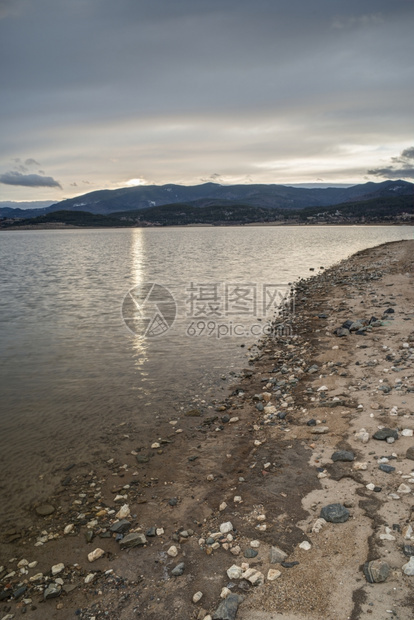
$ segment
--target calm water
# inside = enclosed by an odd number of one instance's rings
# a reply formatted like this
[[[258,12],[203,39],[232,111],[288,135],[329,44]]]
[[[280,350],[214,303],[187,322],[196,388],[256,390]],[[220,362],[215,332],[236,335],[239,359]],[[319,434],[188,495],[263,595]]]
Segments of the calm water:
[[[48,475],[71,459],[86,459],[92,446],[99,446],[113,427],[132,419],[138,424],[155,425],[157,418],[193,404],[194,399],[216,396],[225,384],[220,377],[246,365],[246,350],[239,345],[255,341],[248,331],[253,324],[257,334],[264,317],[263,284],[280,288],[299,277],[310,275],[309,268],[327,267],[356,251],[388,241],[413,238],[413,227],[318,227],[300,228],[256,227],[112,230],[14,231],[0,234],[0,308],[1,406],[0,460],[2,489],[6,493],[22,493],[28,501],[34,500],[31,480]],[[158,282],[170,291],[177,305],[177,317],[171,329],[157,339],[132,334],[126,327],[121,316],[122,300],[130,288]],[[243,327],[243,336],[216,338],[236,324]]]

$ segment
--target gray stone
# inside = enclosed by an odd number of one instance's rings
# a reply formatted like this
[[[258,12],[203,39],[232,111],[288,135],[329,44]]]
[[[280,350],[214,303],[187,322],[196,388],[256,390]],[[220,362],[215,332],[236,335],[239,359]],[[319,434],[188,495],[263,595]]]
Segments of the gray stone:
[[[124,534],[125,533],[130,529],[131,525],[131,523],[125,519],[121,519],[110,526],[110,530],[111,532]]]
[[[348,329],[344,328],[338,328],[336,331],[336,335],[339,337],[345,337],[349,335],[350,335],[350,331]]]
[[[387,562],[380,560],[375,560],[370,562],[366,562],[363,567],[363,571],[366,578],[369,583],[380,583],[385,581],[388,577],[390,572],[390,568]]]
[[[340,450],[333,453],[331,457],[332,461],[337,462],[335,461],[351,462],[354,460],[355,456],[353,452],[344,450]]]
[[[148,463],[149,459],[149,457],[144,455],[139,454],[135,456],[137,457],[136,458],[137,462],[141,464]]]
[[[55,507],[50,504],[43,504],[35,508],[37,514],[40,516],[48,516],[54,513],[55,511]]]
[[[235,620],[237,613],[238,607],[242,599],[238,595],[234,594],[229,594],[226,599],[222,601],[214,613],[213,620]]]
[[[131,533],[126,536],[121,540],[119,542],[121,549],[125,549],[144,545],[148,542],[144,534],[140,533]]]
[[[349,328],[349,331],[357,331],[363,328],[363,323],[360,321],[356,321],[351,324]]]
[[[45,589],[44,594],[44,600],[48,600],[49,599],[58,597],[61,593],[61,588],[59,585],[55,584],[51,584]]]
[[[177,577],[183,575],[185,569],[185,565],[184,562],[180,562],[182,563],[177,564],[171,572],[171,575]]]
[[[272,546],[270,550],[270,563],[273,564],[280,563],[284,561],[287,557],[289,555],[279,548],[275,546]]]
[[[379,465],[379,469],[384,472],[387,473],[392,473],[396,468],[386,464],[382,463]]]
[[[406,454],[406,458],[412,460],[414,460],[414,446],[411,446],[411,447],[407,449]]]
[[[345,522],[349,519],[350,513],[345,507],[338,503],[330,504],[322,508],[320,513],[320,517],[331,523],[341,523]]]
[[[254,558],[258,555],[258,551],[254,549],[250,548],[247,548],[244,553],[244,557],[247,558]]]
[[[385,441],[390,437],[394,439],[398,439],[398,433],[396,430],[388,428],[383,428],[385,429],[378,430],[373,436],[374,439],[379,440],[383,440]]]
[[[404,544],[403,547],[403,552],[405,556],[409,557],[414,556],[414,546],[409,544]]]
[[[13,596],[16,600],[20,598],[27,590],[27,586],[23,585],[25,586],[22,586],[13,591]]]

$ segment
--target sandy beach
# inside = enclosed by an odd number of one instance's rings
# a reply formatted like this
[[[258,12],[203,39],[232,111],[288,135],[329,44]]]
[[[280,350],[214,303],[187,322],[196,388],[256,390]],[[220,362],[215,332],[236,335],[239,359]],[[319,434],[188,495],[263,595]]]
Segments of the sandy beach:
[[[414,241],[400,241],[365,250],[295,286],[294,310],[274,320],[275,334],[251,349],[243,372],[225,398],[212,408],[189,409],[137,436],[126,422],[104,441],[117,444],[116,456],[98,455],[94,467],[68,461],[56,491],[25,514],[1,524],[0,561],[0,620],[20,617],[24,612],[31,620],[79,618],[83,619],[270,620],[356,620],[363,618],[408,620],[413,617],[414,541],[414,288]]]

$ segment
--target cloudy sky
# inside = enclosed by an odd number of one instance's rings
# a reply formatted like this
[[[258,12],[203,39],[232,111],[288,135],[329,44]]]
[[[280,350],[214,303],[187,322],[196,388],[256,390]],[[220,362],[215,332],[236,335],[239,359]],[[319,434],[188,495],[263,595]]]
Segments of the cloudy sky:
[[[0,200],[57,200],[95,190],[143,183],[156,184],[171,183],[194,184],[211,180],[222,183],[353,183],[390,178],[414,179],[414,0],[162,0],[0,0]]]

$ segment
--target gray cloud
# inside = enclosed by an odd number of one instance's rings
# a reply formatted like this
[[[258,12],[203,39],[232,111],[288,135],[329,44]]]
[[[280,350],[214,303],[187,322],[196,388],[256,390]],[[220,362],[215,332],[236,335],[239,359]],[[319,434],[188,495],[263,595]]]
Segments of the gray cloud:
[[[255,0],[117,0],[76,0],[60,3],[55,0],[0,0],[0,57],[8,60],[0,64],[3,115],[0,119],[0,164],[8,170],[10,159],[22,154],[35,154],[49,174],[76,193],[75,179],[80,193],[83,178],[90,179],[91,187],[117,187],[137,175],[159,182],[198,182],[220,169],[221,178],[252,178],[253,182],[314,182],[319,176],[327,181],[360,181],[367,170],[395,166],[390,156],[404,147],[408,135],[414,135],[412,104],[414,97],[414,3],[410,0]],[[15,162],[37,172],[31,157]],[[30,198],[21,188],[13,197]],[[15,3],[20,13],[12,15],[9,11]],[[378,160],[378,152],[387,159],[383,165]]]
[[[368,170],[368,174],[391,179],[400,179],[414,178],[414,147],[410,147],[403,150],[399,156],[390,158],[392,163],[388,166],[375,168],[375,169]]]
[[[25,174],[15,171],[10,171],[0,175],[0,183],[7,185],[12,185],[28,187],[57,187],[62,189],[60,183],[51,177],[41,176],[37,174]]]
[[[40,165],[36,160],[32,158],[29,158],[25,160],[25,165],[28,166],[40,166]]]

